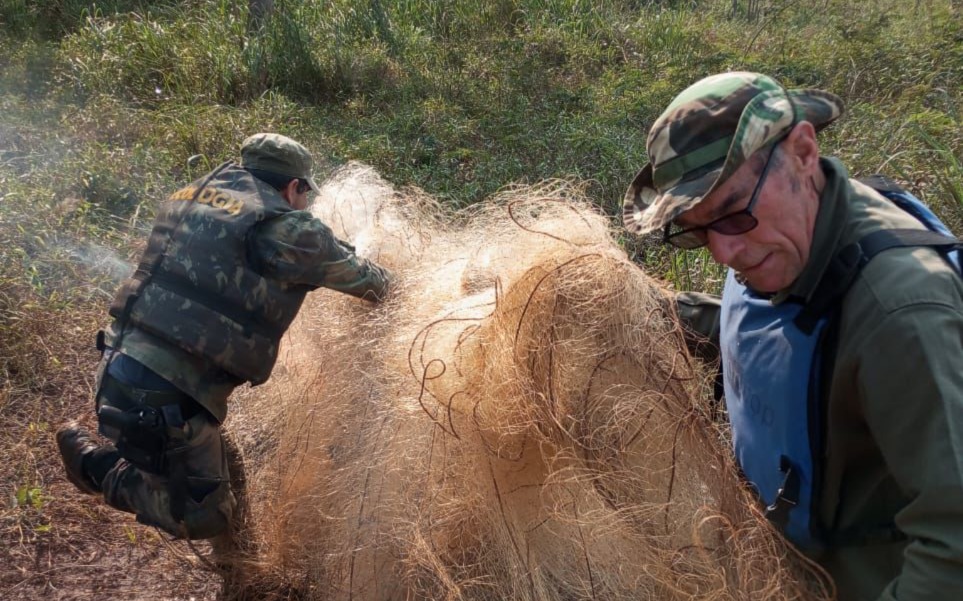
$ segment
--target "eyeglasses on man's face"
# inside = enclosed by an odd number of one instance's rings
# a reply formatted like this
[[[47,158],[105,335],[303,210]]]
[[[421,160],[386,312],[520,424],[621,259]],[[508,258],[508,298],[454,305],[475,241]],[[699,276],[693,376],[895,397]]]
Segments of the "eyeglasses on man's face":
[[[781,143],[781,139],[774,143],[768,154],[766,162],[748,203],[744,209],[727,214],[712,221],[708,224],[681,229],[671,222],[665,225],[663,241],[683,249],[695,249],[705,246],[708,242],[708,234],[710,230],[723,235],[732,236],[744,234],[758,226],[758,219],[752,214],[752,210],[758,200],[768,174],[772,157],[777,146]]]

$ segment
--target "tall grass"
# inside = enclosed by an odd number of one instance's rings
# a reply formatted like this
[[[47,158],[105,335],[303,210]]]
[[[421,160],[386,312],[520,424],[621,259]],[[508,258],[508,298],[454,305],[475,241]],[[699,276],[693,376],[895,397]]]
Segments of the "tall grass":
[[[847,118],[822,136],[823,151],[840,156],[856,175],[886,168],[892,174],[904,174],[921,195],[953,195],[959,186],[960,110],[963,105],[963,30],[957,8],[948,0],[854,2],[845,0],[792,3],[757,2],[749,20],[744,2],[734,14],[731,0],[674,1],[496,0],[384,0],[276,1],[274,16],[258,31],[248,30],[247,4],[227,0],[83,3],[61,0],[40,7],[17,0],[1,0],[0,90],[8,90],[8,102],[52,107],[39,127],[64,130],[77,139],[67,146],[110,145],[114,154],[105,160],[91,150],[70,150],[71,159],[96,161],[96,168],[68,168],[50,175],[52,193],[86,196],[107,210],[132,211],[162,187],[233,154],[238,142],[253,130],[275,129],[304,140],[327,165],[355,158],[372,164],[395,184],[416,184],[456,207],[470,205],[506,184],[558,177],[587,180],[600,208],[616,216],[625,185],[646,159],[644,143],[648,127],[675,94],[697,78],[726,69],[751,69],[774,74],[788,86],[822,87],[840,93],[850,106]],[[666,273],[682,286],[690,283],[673,267]],[[40,25],[58,14],[56,28]]]
[[[102,0],[94,3],[84,0],[56,0],[48,2],[39,2],[28,0],[1,0],[0,5],[0,28],[14,35],[48,37],[62,35],[82,27],[87,17],[139,11],[150,5],[167,4],[174,4],[174,2],[152,2],[148,0]]]

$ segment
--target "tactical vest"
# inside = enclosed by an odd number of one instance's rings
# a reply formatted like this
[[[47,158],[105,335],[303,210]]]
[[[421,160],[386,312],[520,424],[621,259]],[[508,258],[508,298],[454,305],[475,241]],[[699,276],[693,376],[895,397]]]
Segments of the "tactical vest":
[[[234,377],[259,385],[268,378],[276,361],[280,339],[296,315],[310,287],[286,285],[263,277],[254,269],[249,254],[252,228],[258,224],[294,210],[275,189],[233,164],[225,164],[204,178],[172,194],[160,209],[146,248],[135,273],[120,287],[110,308],[110,314],[119,319],[122,327],[133,326],[207,360]]]
[[[739,282],[730,269],[725,285],[720,316],[723,381],[735,455],[745,475],[766,505],[766,516],[796,545],[808,550],[829,544],[856,544],[855,533],[828,533],[817,520],[822,480],[823,425],[827,384],[831,380],[839,312],[844,296],[862,268],[878,253],[894,247],[929,246],[939,249],[960,274],[959,242],[923,203],[888,180],[877,176],[863,181],[927,226],[927,230],[897,229],[877,231],[842,249],[832,261],[811,300],[805,304],[789,301],[774,305]],[[900,537],[895,533],[859,533],[863,537]]]

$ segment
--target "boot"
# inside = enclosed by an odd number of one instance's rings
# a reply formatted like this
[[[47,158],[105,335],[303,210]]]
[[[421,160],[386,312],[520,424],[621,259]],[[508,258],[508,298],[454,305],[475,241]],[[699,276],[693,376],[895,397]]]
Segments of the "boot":
[[[68,480],[84,493],[91,494],[98,494],[102,492],[101,482],[109,469],[119,460],[120,456],[113,445],[99,445],[93,441],[89,434],[74,421],[67,424],[57,432],[56,437],[58,446],[64,465]]]

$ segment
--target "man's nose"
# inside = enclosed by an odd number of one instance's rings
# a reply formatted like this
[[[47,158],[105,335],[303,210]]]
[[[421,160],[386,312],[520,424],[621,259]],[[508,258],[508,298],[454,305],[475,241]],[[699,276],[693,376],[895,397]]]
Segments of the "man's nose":
[[[707,234],[708,238],[708,248],[713,257],[716,262],[731,267],[735,259],[746,247],[741,235],[727,235],[721,234],[710,229]]]

